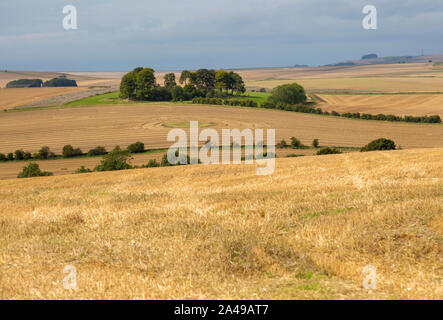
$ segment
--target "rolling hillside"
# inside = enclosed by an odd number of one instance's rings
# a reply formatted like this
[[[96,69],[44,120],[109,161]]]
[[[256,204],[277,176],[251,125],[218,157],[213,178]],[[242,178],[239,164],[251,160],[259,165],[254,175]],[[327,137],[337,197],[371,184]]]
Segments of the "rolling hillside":
[[[56,298],[198,299],[305,299],[357,298],[364,299],[442,299],[443,183],[443,149],[417,149],[391,152],[360,153],[291,159],[277,159],[275,174],[268,176],[256,176],[254,166],[192,166],[0,181],[0,299]],[[363,267],[373,265],[377,271],[377,289],[369,291],[362,289]],[[77,268],[78,288],[74,291],[64,290],[62,284],[66,264]]]

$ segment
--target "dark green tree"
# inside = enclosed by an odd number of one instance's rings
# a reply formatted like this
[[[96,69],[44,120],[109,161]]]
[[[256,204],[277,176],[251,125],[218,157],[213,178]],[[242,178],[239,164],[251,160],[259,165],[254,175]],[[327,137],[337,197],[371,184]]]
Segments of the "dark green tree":
[[[26,178],[44,176],[51,176],[54,174],[50,172],[42,172],[40,169],[38,164],[31,162],[33,163],[29,163],[27,166],[23,167],[22,172],[21,171],[18,175],[18,178]]]
[[[156,81],[155,77],[154,70],[150,68],[144,68],[143,70],[139,71],[136,75],[136,98],[139,100],[150,100],[150,95],[152,91],[156,85]]]
[[[101,163],[95,169],[95,171],[109,171],[122,170],[131,169],[132,167],[129,162],[132,160],[131,153],[127,150],[123,150],[117,145],[111,152],[103,156]]]
[[[128,148],[127,148],[130,153],[143,153],[145,151],[145,147],[144,143],[140,142],[136,142],[136,143],[129,145]]]
[[[381,138],[371,142],[367,145],[362,148],[360,152],[378,151],[385,150],[396,150],[396,145],[394,141],[388,139],[382,138]]]
[[[181,73],[180,78],[179,80],[180,84],[184,84],[187,85],[191,78],[191,72],[187,70],[183,70]]]
[[[24,160],[25,154],[26,153],[22,150],[16,150],[15,153],[15,160]]]
[[[276,105],[278,103],[292,105],[300,103],[305,102],[307,98],[304,88],[296,83],[291,84],[287,84],[279,86],[273,89],[268,101],[269,102]]]
[[[169,73],[164,76],[164,84],[166,88],[171,88],[177,86],[176,79],[176,77],[174,73]]]
[[[124,75],[121,81],[120,88],[120,98],[125,99],[129,99],[129,100],[137,98],[136,97],[136,76],[137,72],[134,71],[136,70],[134,70]]]

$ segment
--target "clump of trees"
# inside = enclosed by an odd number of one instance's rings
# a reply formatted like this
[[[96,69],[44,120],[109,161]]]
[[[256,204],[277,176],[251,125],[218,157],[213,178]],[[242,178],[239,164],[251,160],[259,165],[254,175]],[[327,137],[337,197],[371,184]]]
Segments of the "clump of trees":
[[[87,155],[90,156],[97,156],[104,155],[108,153],[104,146],[98,146],[97,147],[92,149],[88,151]]]
[[[376,151],[387,150],[396,150],[396,146],[395,142],[389,139],[381,138],[380,138],[371,142],[359,150],[362,152]]]
[[[196,97],[207,97],[214,98],[225,97],[229,95],[240,94],[246,91],[244,83],[240,75],[234,72],[229,72],[222,70],[218,70],[200,69],[194,72],[184,70],[181,74],[179,80],[180,85],[177,84],[175,73],[169,73],[164,76],[164,85],[162,86],[156,83],[155,71],[151,68],[143,68],[139,67],[128,73],[122,79],[120,89],[120,97],[124,99],[144,101],[175,101],[190,100]]]
[[[57,157],[55,153],[51,151],[49,147],[48,146],[44,146],[36,153],[34,153],[32,157],[33,159],[44,160]]]
[[[38,164],[36,163],[29,163],[27,166],[23,167],[22,171],[19,173],[17,177],[20,178],[26,178],[44,176],[51,176],[54,174],[51,172],[47,172],[41,171]]]
[[[64,76],[59,76],[61,77],[54,78],[43,83],[43,87],[77,87],[77,84],[75,80],[72,80],[68,79]]]
[[[132,159],[131,154],[128,150],[124,150],[117,146],[111,151],[107,154],[103,156],[103,159],[100,164],[93,170],[98,172],[103,171],[109,171],[124,170],[133,168],[130,162]]]
[[[276,146],[277,148],[282,149],[287,148],[300,149],[307,148],[299,139],[295,137],[291,137],[291,142],[288,144],[284,139],[277,143]]]
[[[73,148],[72,145],[66,145],[63,147],[62,154],[63,158],[68,158],[77,157],[83,155],[83,154],[80,148]]]
[[[289,105],[293,105],[306,102],[307,96],[304,88],[300,85],[296,83],[291,84],[287,84],[279,86],[273,89],[270,96],[268,97],[267,102],[270,106],[271,105],[277,106],[278,104]]]
[[[136,143],[129,145],[128,148],[127,148],[130,153],[141,153],[145,152],[145,147],[144,143],[140,142],[136,142]]]
[[[312,141],[312,145],[314,148],[318,148],[319,146],[319,139],[315,138],[317,139],[315,139]]]
[[[295,149],[302,148],[306,147],[302,144],[300,140],[294,137],[291,137],[291,147]]]
[[[18,79],[20,80],[15,80],[7,83],[6,88],[25,88],[38,87],[42,87],[43,83],[44,82],[40,79]]]

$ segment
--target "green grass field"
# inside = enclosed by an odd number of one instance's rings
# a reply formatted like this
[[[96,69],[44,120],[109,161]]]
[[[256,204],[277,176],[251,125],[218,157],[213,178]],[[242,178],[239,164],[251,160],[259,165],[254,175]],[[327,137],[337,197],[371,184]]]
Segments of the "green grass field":
[[[252,100],[256,102],[260,105],[262,103],[266,101],[270,94],[271,93],[265,92],[246,92],[243,96],[239,97],[233,97],[232,100]]]
[[[94,96],[85,98],[67,103],[63,106],[76,106],[87,105],[106,104],[116,104],[121,103],[123,102],[119,100],[119,96],[120,92],[116,91],[118,92],[113,92]]]
[[[63,106],[71,107],[87,105],[117,104],[132,103],[119,99],[119,92],[114,92],[81,99],[64,104]],[[242,96],[229,98],[228,100],[252,100],[260,104],[264,102],[268,97],[271,93],[253,92],[247,92]],[[143,103],[149,103],[149,101],[143,101]],[[184,102],[190,102],[189,100]]]

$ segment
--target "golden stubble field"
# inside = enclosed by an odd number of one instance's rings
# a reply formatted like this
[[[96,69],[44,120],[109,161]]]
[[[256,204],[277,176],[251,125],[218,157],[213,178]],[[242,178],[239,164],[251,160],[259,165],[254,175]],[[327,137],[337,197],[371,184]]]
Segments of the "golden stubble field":
[[[11,299],[314,299],[442,299],[443,231],[443,149],[427,149],[352,154],[277,160],[275,173],[270,176],[256,176],[255,166],[218,165],[164,168],[29,179],[0,181],[0,299]],[[373,265],[377,271],[377,289],[369,291],[362,289],[363,267]],[[77,269],[77,291],[63,289],[64,268],[67,264]]]
[[[179,122],[186,123],[192,120],[215,124],[212,127],[218,130],[225,128],[276,129],[276,140],[287,139],[293,136],[297,137],[305,144],[310,145],[314,138],[320,139],[320,145],[352,147],[360,147],[375,139],[383,137],[392,139],[403,148],[420,148],[443,147],[443,125],[399,123],[357,120],[273,110],[169,103],[148,103],[146,104],[110,105],[73,108],[49,109],[32,111],[0,113],[0,152],[4,153],[13,152],[18,149],[34,152],[46,145],[60,155],[63,145],[70,144],[85,151],[100,145],[109,149],[117,145],[124,147],[137,141],[144,142],[148,149],[169,147],[172,143],[166,140],[170,128],[163,126],[169,122]]]
[[[0,88],[0,111],[11,109],[23,105],[28,104],[52,97],[58,96],[70,93],[74,93],[79,92],[86,90],[86,88],[68,87],[46,87],[42,88]]]
[[[366,77],[344,78],[318,78],[314,79],[304,78],[299,78],[279,80],[279,79],[252,81],[247,81],[246,84],[251,87],[271,89],[277,86],[295,82],[300,84],[308,91],[331,92],[329,91],[338,92],[371,92],[393,93],[400,92],[404,93],[413,92],[424,92],[422,93],[442,92],[443,84],[443,77],[423,77],[420,76],[416,77]]]
[[[424,94],[378,95],[336,95],[318,94],[317,96],[320,100],[319,107],[325,110],[330,111],[334,110],[341,113],[350,112],[356,112],[373,114],[377,114],[381,113],[385,114],[421,116],[430,115],[439,115],[443,118],[443,94],[426,95]]]

